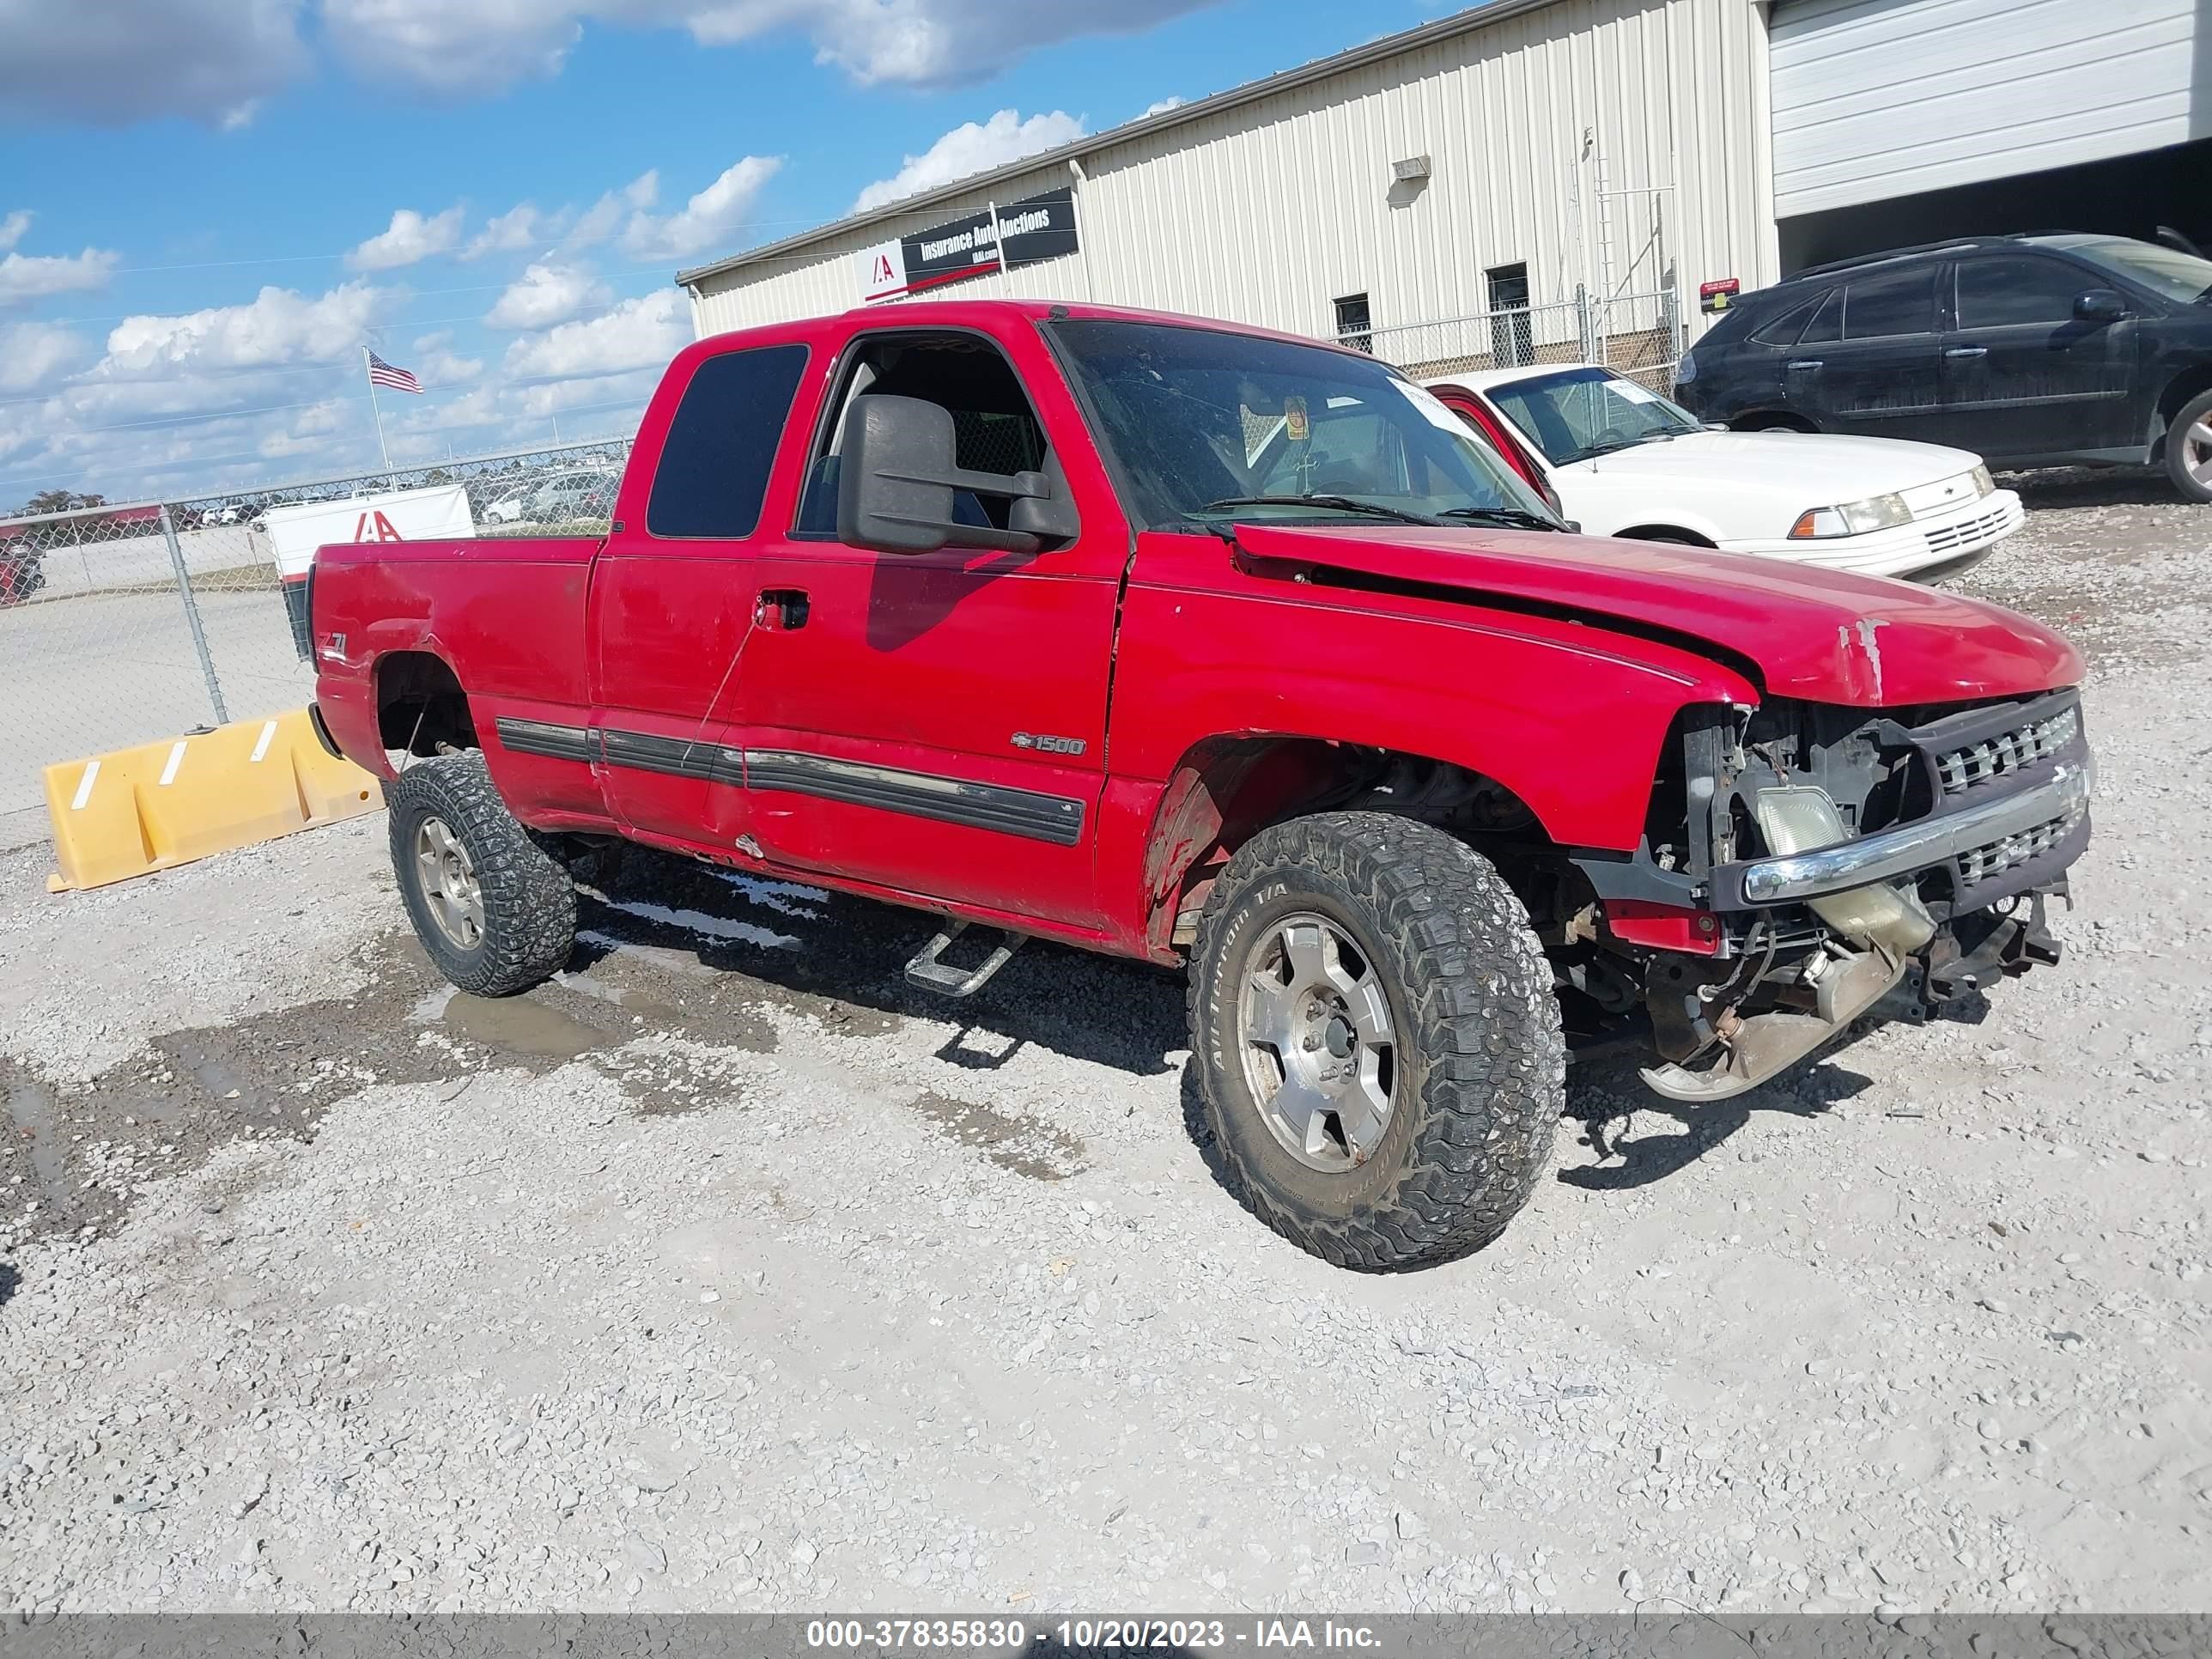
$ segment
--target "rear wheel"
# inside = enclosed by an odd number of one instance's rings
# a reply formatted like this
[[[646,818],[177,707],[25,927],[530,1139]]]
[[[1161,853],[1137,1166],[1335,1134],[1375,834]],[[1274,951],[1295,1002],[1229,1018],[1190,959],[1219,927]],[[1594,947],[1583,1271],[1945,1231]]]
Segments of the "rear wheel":
[[[386,788],[389,841],[398,881],[417,936],[441,973],[461,990],[488,997],[510,995],[539,983],[564,965],[573,950],[576,924],[576,896],[570,876],[509,813],[491,783],[482,753],[471,753],[416,762]]]
[[[2185,499],[2200,503],[2212,503],[2212,390],[2208,390],[2182,406],[2170,426],[2165,449],[2166,466],[2172,483]]]
[[[1563,1101],[1564,1048],[1551,971],[1520,902],[1487,861],[1437,829],[1392,815],[1345,811],[1299,819],[1264,830],[1238,852],[1207,902],[1192,969],[1189,1011],[1194,1062],[1229,1184],[1250,1211],[1286,1238],[1334,1264],[1369,1271],[1404,1271],[1457,1260],[1491,1243],[1527,1201],[1548,1158]]]

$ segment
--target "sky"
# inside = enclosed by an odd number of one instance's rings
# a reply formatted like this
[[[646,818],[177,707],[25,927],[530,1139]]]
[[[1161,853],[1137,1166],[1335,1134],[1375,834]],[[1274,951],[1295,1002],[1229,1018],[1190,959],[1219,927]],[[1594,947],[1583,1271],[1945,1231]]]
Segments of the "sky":
[[[0,0],[0,511],[50,489],[175,499],[370,471],[381,464],[361,348],[418,374],[424,394],[378,393],[396,466],[631,431],[665,361],[692,336],[677,271],[1414,25],[1455,7],[1411,0]]]

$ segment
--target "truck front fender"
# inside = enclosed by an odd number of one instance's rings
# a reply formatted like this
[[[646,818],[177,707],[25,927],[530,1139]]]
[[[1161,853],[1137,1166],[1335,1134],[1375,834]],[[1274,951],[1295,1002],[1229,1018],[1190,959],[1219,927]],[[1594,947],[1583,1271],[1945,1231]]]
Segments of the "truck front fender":
[[[1643,840],[1660,757],[1677,714],[1691,705],[1757,704],[1759,696],[1744,675],[1670,643],[1623,637],[1565,618],[1449,611],[1431,618],[1138,589],[1129,593],[1113,726],[1111,774],[1100,814],[1100,875],[1109,907],[1156,957],[1166,944],[1162,921],[1192,864],[1315,790],[1344,750],[1378,750],[1440,763],[1492,781],[1528,809],[1548,839],[1566,849],[1632,853]]]

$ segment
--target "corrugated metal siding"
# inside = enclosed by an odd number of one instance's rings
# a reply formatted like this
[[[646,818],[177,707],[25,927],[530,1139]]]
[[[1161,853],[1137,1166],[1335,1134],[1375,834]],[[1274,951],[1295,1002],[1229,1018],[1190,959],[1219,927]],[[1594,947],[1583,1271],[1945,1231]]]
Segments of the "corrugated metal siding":
[[[2212,96],[2193,87],[2204,7],[2191,0],[1784,0],[1776,7],[1771,39],[1776,210],[1784,217],[2129,154],[2212,135]]]
[[[1765,118],[1765,29],[1751,0],[1560,0],[1558,3],[1091,153],[1077,187],[1082,252],[1063,259],[954,285],[944,293],[1099,301],[1214,315],[1307,333],[1331,330],[1334,297],[1366,292],[1376,328],[1486,310],[1486,270],[1525,261],[1535,306],[1566,300],[1599,273],[1594,194],[1600,161],[1610,189],[1679,185],[1665,208],[1665,246],[1690,295],[1702,279],[1736,275],[1749,289],[1777,277]],[[878,222],[795,252],[771,269],[750,265],[702,280],[696,322],[707,332],[849,308],[860,299],[853,256],[896,230]],[[1651,230],[1648,204],[1632,201],[1613,210],[1612,273],[1618,288]],[[1001,204],[1067,182],[1061,162],[997,185]],[[1418,193],[1391,186],[1391,163],[1422,153],[1431,157],[1431,179]],[[981,193],[924,210],[912,223],[940,223],[988,200]],[[1633,288],[1654,289],[1662,275],[1649,257],[1634,267]]]

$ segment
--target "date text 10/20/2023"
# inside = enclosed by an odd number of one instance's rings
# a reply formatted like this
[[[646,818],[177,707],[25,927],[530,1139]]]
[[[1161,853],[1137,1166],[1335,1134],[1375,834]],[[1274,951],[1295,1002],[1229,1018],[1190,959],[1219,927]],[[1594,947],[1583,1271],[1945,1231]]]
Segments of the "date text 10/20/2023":
[[[1080,1650],[1317,1649],[1364,1650],[1380,1646],[1380,1638],[1369,1626],[1332,1620],[1265,1619],[1237,1623],[1218,1619],[1098,1618],[1060,1620],[1036,1627],[1017,1620],[977,1618],[811,1620],[805,1627],[807,1646],[824,1650],[960,1650],[1017,1651],[1036,1643]]]

